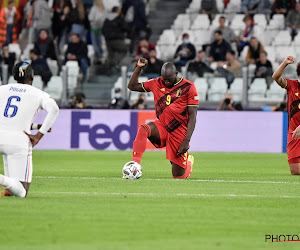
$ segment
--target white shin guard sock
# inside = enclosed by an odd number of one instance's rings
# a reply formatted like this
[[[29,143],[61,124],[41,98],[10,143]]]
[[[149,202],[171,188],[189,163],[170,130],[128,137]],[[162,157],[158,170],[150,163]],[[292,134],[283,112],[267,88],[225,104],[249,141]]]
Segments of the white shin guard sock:
[[[6,189],[13,195],[14,195],[18,197],[24,198],[26,195],[26,191],[21,182],[15,179],[8,177],[5,176],[0,174],[0,185],[1,185]]]

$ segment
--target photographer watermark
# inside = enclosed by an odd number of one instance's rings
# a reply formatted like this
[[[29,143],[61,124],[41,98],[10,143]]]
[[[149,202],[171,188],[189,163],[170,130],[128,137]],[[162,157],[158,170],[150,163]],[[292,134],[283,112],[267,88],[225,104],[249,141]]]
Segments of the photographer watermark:
[[[265,235],[265,242],[269,243],[282,242],[283,242],[300,241],[300,239],[299,235],[293,234],[295,235],[286,235],[280,234],[282,235]]]

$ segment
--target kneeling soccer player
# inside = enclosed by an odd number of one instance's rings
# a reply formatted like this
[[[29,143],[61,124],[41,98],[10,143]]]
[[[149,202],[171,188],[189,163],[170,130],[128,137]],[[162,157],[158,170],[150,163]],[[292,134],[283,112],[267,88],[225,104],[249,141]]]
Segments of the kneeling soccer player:
[[[18,62],[13,69],[13,76],[18,83],[0,86],[0,152],[3,156],[4,170],[4,175],[0,175],[0,184],[13,195],[19,197],[25,197],[28,192],[32,177],[32,148],[36,145],[46,132],[50,129],[57,117],[59,109],[55,101],[46,93],[32,86],[34,75],[31,65],[27,62]],[[36,135],[30,135],[31,122],[41,108],[48,112],[43,124]]]
[[[147,137],[157,148],[166,147],[166,158],[170,160],[172,167],[172,173],[174,178],[184,179],[190,177],[194,160],[192,156],[188,154],[189,143],[195,127],[196,121],[197,109],[199,102],[197,91],[193,83],[185,79],[178,77],[178,73],[174,64],[169,62],[165,63],[162,67],[161,72],[161,77],[141,83],[138,82],[138,78],[141,72],[142,68],[146,67],[148,61],[143,58],[139,58],[136,68],[128,83],[128,88],[133,91],[144,92],[152,91],[154,95],[155,109],[158,120],[140,126],[135,140],[133,146],[133,153],[132,160],[136,162],[140,163],[143,154],[146,149]]]
[[[293,64],[295,62],[295,58],[292,56],[287,56],[286,58],[276,70],[273,74],[273,79],[277,82],[279,86],[286,89],[288,98],[287,102],[288,118],[288,137],[287,148],[288,160],[290,171],[292,175],[300,175],[300,114],[300,92],[299,90],[300,84],[298,80],[294,80],[286,79],[282,77],[284,70],[289,64]],[[300,63],[298,63],[296,70],[298,77],[300,76]]]

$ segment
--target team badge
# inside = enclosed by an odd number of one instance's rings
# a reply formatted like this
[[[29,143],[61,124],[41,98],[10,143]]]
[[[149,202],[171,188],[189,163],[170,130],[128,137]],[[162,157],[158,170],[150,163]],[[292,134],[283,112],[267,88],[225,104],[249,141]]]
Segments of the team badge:
[[[161,88],[160,90],[164,92],[165,92],[165,88]]]
[[[298,98],[299,93],[298,92],[294,94],[297,96]]]
[[[180,89],[178,89],[176,95],[176,97],[180,97],[182,94],[182,90]]]

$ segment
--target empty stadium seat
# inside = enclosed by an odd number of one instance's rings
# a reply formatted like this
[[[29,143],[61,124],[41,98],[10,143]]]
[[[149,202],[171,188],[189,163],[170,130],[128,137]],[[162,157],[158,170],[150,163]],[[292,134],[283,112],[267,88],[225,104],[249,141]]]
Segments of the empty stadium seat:
[[[204,30],[209,29],[210,25],[210,23],[209,16],[206,14],[198,14],[196,18],[191,26],[192,31],[193,30],[204,29]]]
[[[230,0],[225,9],[224,8],[224,13],[239,13],[241,9],[241,0]]]
[[[276,61],[281,62],[289,55],[295,55],[296,53],[294,49],[294,47],[290,46],[277,46],[275,49]]]
[[[279,30],[284,28],[285,21],[284,19],[284,15],[282,14],[275,14],[270,21],[268,27],[267,25],[267,29],[279,29]]]
[[[255,24],[260,27],[264,29],[267,27],[267,23],[266,16],[265,14],[255,14],[254,17]]]
[[[53,60],[49,58],[47,58],[47,63],[52,74],[52,75],[56,76],[58,73],[58,64],[56,60]]]
[[[69,93],[72,95],[74,91],[77,86],[78,81],[79,71],[80,69],[77,61],[68,61],[66,62],[67,72],[67,84]]]
[[[267,86],[265,78],[255,78],[248,91],[248,97],[249,101],[261,101],[265,99],[265,95],[267,87]]]
[[[30,57],[29,58],[30,50],[34,48],[34,44],[33,43],[29,43],[25,48],[20,58],[22,60],[28,60]]]
[[[199,98],[199,101],[205,101],[206,99],[207,90],[208,88],[208,84],[205,78],[197,78],[194,80],[194,84],[197,90]]]
[[[210,87],[208,90],[208,100],[211,101],[219,101],[224,98],[225,95],[227,91],[228,86],[225,78],[217,77],[210,79]]]
[[[162,34],[161,34],[157,43],[159,45],[171,45],[175,44],[175,43],[177,39],[173,30],[171,29],[168,29],[164,30]]]
[[[281,88],[275,81],[273,81],[266,93],[266,98],[270,100],[273,100],[279,102],[283,101],[286,94],[286,90]]]
[[[233,100],[237,101],[241,101],[242,100],[243,84],[243,79],[241,78],[235,78],[231,85],[230,84],[230,88],[228,92],[228,93],[232,94],[233,98]]]
[[[47,85],[47,87],[45,87],[44,91],[51,95],[54,99],[59,100],[61,99],[61,97],[63,89],[63,80],[61,76],[52,76],[50,80]]]
[[[179,14],[174,21],[172,28],[175,31],[176,35],[177,35],[181,33],[183,33],[181,32],[190,28],[191,22],[188,14]]]
[[[230,29],[237,30],[244,30],[245,28],[245,22],[244,24],[243,19],[245,15],[243,14],[236,14],[231,22],[230,27],[232,28]]]
[[[281,30],[275,37],[272,43],[273,46],[289,46],[291,43],[291,38],[290,31],[286,30]]]
[[[35,75],[33,81],[32,86],[36,87],[37,88],[42,90],[43,88],[43,83],[42,79],[40,75]]]
[[[8,84],[15,83],[17,82],[15,81],[13,76],[10,76],[8,79]]]

